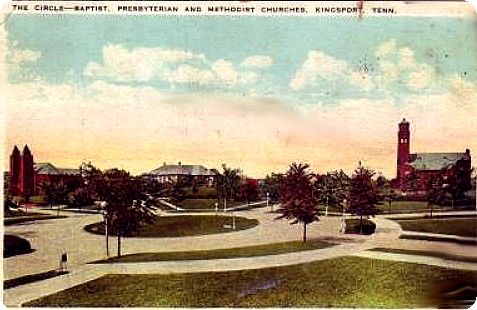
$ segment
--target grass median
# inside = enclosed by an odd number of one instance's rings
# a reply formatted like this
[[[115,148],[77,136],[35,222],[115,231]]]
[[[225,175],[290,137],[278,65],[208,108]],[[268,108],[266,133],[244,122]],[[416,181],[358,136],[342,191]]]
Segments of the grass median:
[[[108,275],[98,279],[28,303],[23,306],[76,307],[270,307],[347,307],[370,308],[405,308],[449,306],[453,301],[446,300],[447,292],[456,291],[456,286],[467,285],[476,286],[477,273],[470,271],[460,271],[425,265],[354,257],[343,257],[304,264],[255,270],[178,274],[166,274],[128,275],[124,274]]]
[[[405,231],[413,231],[439,234],[454,235],[465,237],[477,237],[477,218],[470,216],[466,218],[458,217],[423,218],[417,219],[403,219],[397,221]]]
[[[249,219],[242,217],[235,216],[235,230],[232,229],[233,217],[220,215],[175,215],[173,216],[160,216],[151,224],[144,225],[136,232],[131,235],[131,237],[181,237],[202,235],[223,233],[237,231],[252,228],[258,225],[257,219]],[[104,222],[99,222],[85,226],[85,230],[91,233],[104,235]]]
[[[165,252],[132,254],[94,262],[95,263],[129,263],[138,262],[161,261],[194,260],[219,259],[272,255],[303,251],[326,248],[334,245],[334,244],[323,242],[316,240],[309,240],[306,244],[301,241],[294,241],[270,244],[252,246],[226,249],[211,250],[191,251]]]

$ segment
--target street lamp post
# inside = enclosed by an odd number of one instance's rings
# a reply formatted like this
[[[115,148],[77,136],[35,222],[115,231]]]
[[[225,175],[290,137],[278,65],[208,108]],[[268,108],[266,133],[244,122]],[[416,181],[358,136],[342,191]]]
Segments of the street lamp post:
[[[343,199],[343,208],[341,224],[340,231],[343,235],[346,231],[346,215],[345,211],[347,204],[347,199]]]
[[[268,210],[269,204],[269,192],[266,192],[266,207]]]
[[[103,211],[102,209],[102,214],[104,219],[105,225],[105,234],[106,252],[107,258],[109,258],[109,243],[108,224],[108,214],[106,209],[107,205],[107,204],[104,200],[101,204]]]

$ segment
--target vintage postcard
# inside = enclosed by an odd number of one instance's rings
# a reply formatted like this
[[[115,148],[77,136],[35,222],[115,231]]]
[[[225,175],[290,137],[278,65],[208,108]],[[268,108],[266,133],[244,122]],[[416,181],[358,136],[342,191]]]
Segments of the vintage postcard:
[[[9,307],[203,307],[426,308],[470,308],[477,296],[477,228],[475,156],[477,149],[477,20],[475,7],[462,1],[16,1],[4,2],[0,12],[0,94],[3,141],[3,303]]]

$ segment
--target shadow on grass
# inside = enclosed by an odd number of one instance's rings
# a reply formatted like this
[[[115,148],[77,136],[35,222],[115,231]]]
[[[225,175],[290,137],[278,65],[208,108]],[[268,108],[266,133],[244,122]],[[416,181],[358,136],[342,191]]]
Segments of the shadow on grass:
[[[13,279],[7,280],[5,280],[3,284],[4,290],[23,285],[52,278],[55,277],[66,274],[68,274],[68,271],[51,270],[46,272],[35,274],[27,275]]]

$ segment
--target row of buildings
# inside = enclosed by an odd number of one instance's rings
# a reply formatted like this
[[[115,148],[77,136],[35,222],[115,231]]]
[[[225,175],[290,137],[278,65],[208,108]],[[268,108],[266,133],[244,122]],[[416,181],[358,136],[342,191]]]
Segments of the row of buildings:
[[[417,180],[417,190],[425,190],[428,179],[435,175],[445,175],[456,170],[464,171],[464,177],[470,186],[471,180],[471,156],[469,148],[463,152],[447,153],[410,153],[411,142],[410,125],[405,119],[398,124],[397,147],[396,179],[393,180],[394,187],[403,192],[409,191],[409,178],[412,174]],[[53,183],[61,183],[73,188],[81,185],[81,169],[59,168],[50,163],[35,163],[33,155],[27,145],[23,148],[22,152],[15,146],[10,157],[10,168],[8,174],[9,193],[13,195],[35,195],[41,193],[41,185],[46,182]],[[172,165],[166,163],[143,176],[156,179],[159,183],[166,183],[182,181],[188,183],[193,181],[199,185],[212,186],[218,173],[216,169],[208,169],[200,165],[184,165],[180,163]]]

